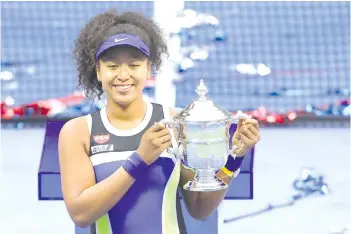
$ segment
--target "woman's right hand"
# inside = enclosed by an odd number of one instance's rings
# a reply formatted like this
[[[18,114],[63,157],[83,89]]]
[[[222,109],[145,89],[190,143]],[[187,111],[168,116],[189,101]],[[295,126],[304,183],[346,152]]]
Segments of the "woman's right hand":
[[[171,146],[171,135],[169,130],[164,124],[160,123],[156,123],[146,131],[142,137],[141,140],[140,144],[137,150],[137,152],[140,156],[145,162],[145,163],[149,165],[156,161],[162,152]]]

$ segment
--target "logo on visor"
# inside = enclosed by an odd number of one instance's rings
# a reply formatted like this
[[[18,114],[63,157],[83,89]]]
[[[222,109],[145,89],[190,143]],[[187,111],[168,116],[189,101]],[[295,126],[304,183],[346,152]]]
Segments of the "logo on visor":
[[[116,44],[117,43],[128,39],[129,38],[124,38],[120,39],[115,39]]]

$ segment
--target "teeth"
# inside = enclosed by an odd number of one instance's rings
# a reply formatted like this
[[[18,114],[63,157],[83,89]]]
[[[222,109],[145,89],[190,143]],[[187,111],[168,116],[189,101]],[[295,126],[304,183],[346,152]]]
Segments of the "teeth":
[[[132,87],[132,85],[116,85],[115,87],[118,89],[122,90],[126,90]]]

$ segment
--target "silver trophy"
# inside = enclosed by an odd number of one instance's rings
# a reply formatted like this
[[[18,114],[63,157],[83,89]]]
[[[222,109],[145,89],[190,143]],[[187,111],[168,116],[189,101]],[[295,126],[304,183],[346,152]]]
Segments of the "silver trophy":
[[[197,100],[193,101],[184,109],[173,117],[172,121],[160,121],[170,128],[177,129],[177,146],[176,153],[185,167],[192,169],[195,173],[195,178],[186,183],[183,189],[191,191],[215,191],[225,189],[229,186],[215,175],[227,162],[228,155],[233,155],[233,151],[236,146],[229,148],[229,129],[232,123],[236,123],[241,119],[249,118],[250,117],[240,111],[235,115],[217,105],[206,97],[208,91],[202,79],[199,85],[196,89],[198,96]]]

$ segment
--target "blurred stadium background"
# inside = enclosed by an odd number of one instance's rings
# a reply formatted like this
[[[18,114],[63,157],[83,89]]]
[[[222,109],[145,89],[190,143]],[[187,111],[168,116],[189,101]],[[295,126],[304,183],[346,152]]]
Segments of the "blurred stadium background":
[[[89,113],[100,107],[102,103],[85,100],[81,92],[76,91],[76,73],[71,53],[74,41],[82,26],[93,16],[114,7],[119,11],[137,11],[158,19],[161,25],[172,25],[167,29],[171,48],[171,56],[162,73],[154,77],[145,91],[146,98],[182,108],[196,97],[194,90],[202,78],[209,89],[209,96],[219,105],[233,112],[240,109],[251,114],[260,120],[262,128],[262,139],[257,147],[255,159],[255,188],[254,201],[224,201],[222,209],[224,217],[228,219],[264,208],[269,203],[278,203],[289,198],[293,192],[291,182],[299,173],[302,166],[311,166],[323,174],[332,191],[329,195],[305,199],[294,206],[249,218],[243,221],[223,223],[221,234],[244,233],[298,233],[303,234],[348,233],[342,230],[350,219],[350,161],[349,157],[350,137],[350,2],[218,2],[174,1],[180,9],[173,17],[155,14],[165,8],[156,9],[161,1],[135,2],[1,2],[1,113],[2,129],[1,206],[0,233],[18,234],[28,230],[32,233],[73,233],[72,224],[65,211],[63,203],[57,202],[44,203],[37,201],[37,173],[43,140],[45,120],[49,118],[68,118]]]

